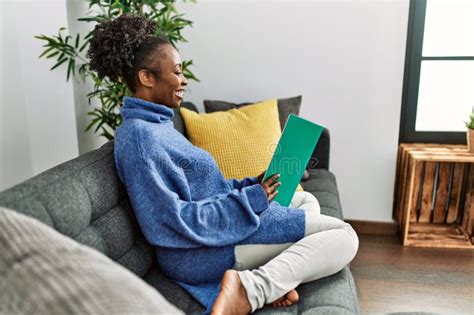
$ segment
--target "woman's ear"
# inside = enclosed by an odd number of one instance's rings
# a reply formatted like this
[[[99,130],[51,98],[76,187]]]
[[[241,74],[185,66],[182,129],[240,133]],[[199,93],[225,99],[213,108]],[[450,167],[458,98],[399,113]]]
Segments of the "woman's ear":
[[[153,75],[151,73],[144,69],[140,69],[138,73],[138,78],[142,86],[149,87],[149,88],[153,87],[154,79]]]

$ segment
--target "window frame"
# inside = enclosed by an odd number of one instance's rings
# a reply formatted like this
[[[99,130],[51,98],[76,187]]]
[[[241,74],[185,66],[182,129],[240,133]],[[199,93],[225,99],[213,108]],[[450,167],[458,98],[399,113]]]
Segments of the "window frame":
[[[417,106],[420,78],[421,62],[424,60],[474,60],[474,56],[459,56],[423,57],[422,54],[426,9],[427,0],[410,0],[406,50],[405,61],[405,66],[402,97],[402,105],[400,121],[399,143],[429,143],[452,144],[466,144],[466,132],[461,132],[455,131],[451,132],[447,131],[415,131]]]

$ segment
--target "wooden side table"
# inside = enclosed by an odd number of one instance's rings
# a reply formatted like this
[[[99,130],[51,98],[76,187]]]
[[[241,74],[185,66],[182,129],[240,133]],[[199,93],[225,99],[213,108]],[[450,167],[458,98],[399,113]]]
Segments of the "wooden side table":
[[[408,246],[429,247],[474,248],[473,230],[474,226],[474,154],[467,151],[466,146],[458,145],[423,144],[400,144],[397,161],[397,172],[394,199],[394,217],[399,224],[399,232],[403,245]]]

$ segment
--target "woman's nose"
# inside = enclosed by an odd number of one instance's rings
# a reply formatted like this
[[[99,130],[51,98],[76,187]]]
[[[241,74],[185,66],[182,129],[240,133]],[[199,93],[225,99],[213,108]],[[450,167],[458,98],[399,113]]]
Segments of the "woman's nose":
[[[188,82],[186,78],[183,78],[182,83],[181,81],[181,85],[186,86],[187,86]]]

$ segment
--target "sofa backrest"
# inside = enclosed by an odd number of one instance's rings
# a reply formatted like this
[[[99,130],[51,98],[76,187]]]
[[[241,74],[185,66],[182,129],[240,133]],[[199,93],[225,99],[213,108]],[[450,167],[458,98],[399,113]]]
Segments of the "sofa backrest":
[[[0,193],[0,205],[20,212],[35,218],[51,226],[60,232],[84,244],[95,248],[132,271],[142,278],[155,261],[155,255],[152,246],[147,243],[137,223],[128,197],[125,188],[120,181],[116,171],[114,157],[114,140],[108,142],[98,149],[87,153],[50,169],[34,177]],[[180,115],[178,110],[174,116],[176,127],[180,132],[185,133],[183,125],[179,126]],[[186,107],[195,110],[195,106],[188,103]]]
[[[176,131],[177,130],[181,133],[186,136],[186,130],[184,122],[182,117],[179,111],[179,108],[175,108],[174,111],[174,115],[173,120]],[[198,112],[197,108],[196,107],[193,103],[189,102],[182,102],[181,107],[182,107]]]

